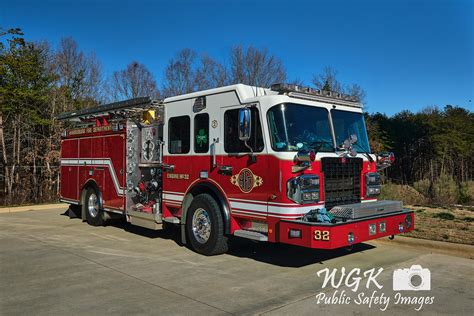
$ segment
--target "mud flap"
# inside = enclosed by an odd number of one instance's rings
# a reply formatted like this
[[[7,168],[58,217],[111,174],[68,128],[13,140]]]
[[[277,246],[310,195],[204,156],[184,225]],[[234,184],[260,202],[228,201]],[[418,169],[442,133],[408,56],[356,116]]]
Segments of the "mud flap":
[[[181,238],[181,243],[184,245],[186,245],[186,225],[182,224],[180,224]]]

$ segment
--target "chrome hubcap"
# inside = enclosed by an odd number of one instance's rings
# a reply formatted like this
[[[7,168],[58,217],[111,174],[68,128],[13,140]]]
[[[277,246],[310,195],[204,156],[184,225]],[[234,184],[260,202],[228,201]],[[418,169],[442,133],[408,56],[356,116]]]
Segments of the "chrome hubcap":
[[[89,198],[88,201],[88,211],[91,217],[95,218],[97,215],[99,211],[99,206],[98,199],[95,193],[92,193]]]
[[[203,244],[207,242],[210,236],[211,230],[211,221],[209,215],[207,211],[199,207],[194,213],[192,221],[192,228],[193,234],[195,238],[199,243]]]

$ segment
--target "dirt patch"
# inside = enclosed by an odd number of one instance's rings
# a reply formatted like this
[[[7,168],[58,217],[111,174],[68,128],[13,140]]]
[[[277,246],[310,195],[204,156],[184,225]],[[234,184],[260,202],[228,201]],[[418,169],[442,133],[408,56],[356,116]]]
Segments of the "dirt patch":
[[[453,208],[441,208],[417,206],[406,206],[407,209],[415,210],[415,230],[403,235],[412,237],[433,240],[474,245],[474,211],[469,209]]]

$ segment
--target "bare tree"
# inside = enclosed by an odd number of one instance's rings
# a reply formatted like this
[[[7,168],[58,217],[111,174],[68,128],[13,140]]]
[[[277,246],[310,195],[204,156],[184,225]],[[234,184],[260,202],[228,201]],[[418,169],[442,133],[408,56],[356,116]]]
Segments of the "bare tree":
[[[346,94],[347,94],[356,98],[359,102],[364,103],[365,103],[366,94],[365,90],[363,90],[361,86],[357,84],[350,84],[344,89]]]
[[[160,94],[157,88],[156,82],[151,72],[147,68],[146,66],[136,61],[132,61],[124,70],[115,71],[112,76],[108,87],[110,100],[111,99],[115,101],[139,97],[149,96],[153,98],[158,98]]]
[[[96,104],[102,97],[101,93],[102,83],[102,72],[101,65],[94,54],[87,55],[78,49],[77,43],[71,38],[63,38],[60,42],[59,47],[55,54],[53,64],[54,70],[58,78],[57,82],[59,90],[63,93],[66,101],[72,101],[73,104],[64,104],[65,108],[60,109],[63,111],[72,110],[71,106],[76,107],[82,107]]]
[[[175,57],[171,59],[165,71],[165,78],[163,88],[163,92],[165,96],[170,96],[188,93],[200,90],[213,88],[235,83],[242,83],[251,85],[267,87],[274,83],[284,81],[286,77],[286,73],[282,62],[276,57],[268,53],[266,49],[259,50],[253,47],[244,48],[241,46],[236,46],[230,50],[230,63],[229,67],[206,55],[199,56],[196,52],[190,49],[182,49]]]
[[[356,84],[343,85],[343,84],[337,80],[338,71],[330,66],[326,66],[323,70],[322,74],[316,75],[313,76],[312,82],[316,88],[321,90],[337,92],[338,93],[343,93],[355,97],[359,102],[364,103],[365,101],[366,94],[360,85]]]
[[[166,97],[189,93],[193,92],[198,90],[198,81],[204,80],[202,74],[198,74],[197,67],[197,53],[189,48],[187,48],[178,52],[175,57],[170,60],[165,70],[163,89],[163,93]]]
[[[225,66],[214,59],[206,55],[203,55],[200,60],[200,64],[197,70],[197,78],[198,90],[209,89],[219,87],[229,84],[229,75],[228,71]]]
[[[341,83],[337,80],[337,76],[338,72],[333,68],[329,66],[325,66],[323,70],[322,74],[316,75],[313,76],[312,82],[317,89],[336,92],[341,93],[343,92],[343,87]]]
[[[183,49],[177,53],[175,57],[170,60],[165,71],[165,78],[163,88],[163,92],[165,96],[171,96],[189,93],[196,91],[218,87],[228,84],[229,80],[228,72],[225,66],[207,55],[198,56],[196,52],[190,49]]]
[[[231,83],[242,83],[256,86],[269,87],[271,84],[285,81],[286,77],[286,72],[281,60],[275,56],[271,54],[265,49],[258,49],[251,46],[247,48],[243,48],[242,46],[236,46],[231,49],[230,53]]]

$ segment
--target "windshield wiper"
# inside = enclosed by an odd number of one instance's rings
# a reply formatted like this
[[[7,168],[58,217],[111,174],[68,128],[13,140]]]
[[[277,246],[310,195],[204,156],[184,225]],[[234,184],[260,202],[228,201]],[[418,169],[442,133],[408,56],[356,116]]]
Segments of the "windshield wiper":
[[[312,147],[315,151],[315,153],[319,152],[323,145],[329,145],[332,150],[334,150],[334,146],[332,142],[321,140],[317,140],[319,141],[315,141],[309,142],[309,147]],[[315,147],[316,145],[317,147],[317,148]]]
[[[371,163],[375,161],[373,159],[370,155],[361,145],[357,143],[353,143],[352,145],[354,146],[354,145],[364,151],[361,151],[360,153],[365,155]]]

